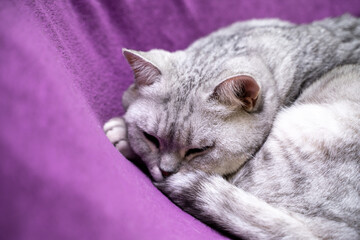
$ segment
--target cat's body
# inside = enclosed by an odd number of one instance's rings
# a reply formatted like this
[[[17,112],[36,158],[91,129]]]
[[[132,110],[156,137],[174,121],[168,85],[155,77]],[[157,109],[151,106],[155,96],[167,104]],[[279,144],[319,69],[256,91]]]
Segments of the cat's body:
[[[235,236],[254,239],[297,238],[360,239],[360,66],[356,65],[334,68],[343,64],[360,63],[360,21],[347,15],[337,19],[330,19],[300,26],[276,20],[253,21],[235,24],[197,41],[186,50],[173,53],[156,50],[145,53],[125,50],[124,54],[134,70],[136,81],[124,95],[124,105],[127,111],[124,117],[127,127],[129,143],[147,165],[158,187],[180,206],[200,219],[221,228]],[[108,137],[125,155],[132,156],[126,137],[125,126],[122,119],[116,118],[105,125]],[[330,69],[335,69],[323,77]]]
[[[245,191],[263,200],[272,206],[286,210],[293,216],[303,222],[307,229],[316,236],[326,239],[359,239],[360,229],[360,65],[351,65],[335,69],[310,87],[302,94],[293,106],[280,112],[275,121],[268,139],[253,159],[247,162],[229,181]]]

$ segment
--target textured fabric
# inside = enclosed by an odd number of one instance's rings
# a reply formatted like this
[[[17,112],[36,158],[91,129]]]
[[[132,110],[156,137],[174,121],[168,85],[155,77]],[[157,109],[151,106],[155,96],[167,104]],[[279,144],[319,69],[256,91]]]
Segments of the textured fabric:
[[[360,2],[356,0],[304,0],[194,1],[188,0],[168,1],[128,0],[16,1],[2,0],[0,4],[0,216],[0,239],[199,239],[223,239],[223,236],[182,211],[174,205],[153,186],[148,178],[130,162],[123,158],[108,141],[102,131],[102,125],[108,118],[122,114],[121,95],[132,81],[132,74],[121,53],[121,47],[143,50],[154,48],[173,50],[184,48],[195,39],[238,20],[254,18],[275,17],[301,23],[349,12],[355,15],[360,15]]]

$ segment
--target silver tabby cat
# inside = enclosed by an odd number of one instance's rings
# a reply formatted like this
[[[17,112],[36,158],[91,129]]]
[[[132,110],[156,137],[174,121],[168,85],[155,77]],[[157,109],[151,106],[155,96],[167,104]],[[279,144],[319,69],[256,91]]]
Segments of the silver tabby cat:
[[[128,158],[140,157],[146,164],[154,180],[156,186],[178,205],[199,219],[236,237],[247,239],[360,239],[360,64],[360,36],[360,20],[346,15],[338,18],[327,19],[306,25],[297,25],[278,20],[255,20],[233,24],[196,41],[187,49],[170,53],[162,50],[143,52],[124,49],[123,53],[133,70],[136,80],[123,95],[123,103],[126,113],[123,117],[113,118],[105,124],[104,129],[111,142]]]

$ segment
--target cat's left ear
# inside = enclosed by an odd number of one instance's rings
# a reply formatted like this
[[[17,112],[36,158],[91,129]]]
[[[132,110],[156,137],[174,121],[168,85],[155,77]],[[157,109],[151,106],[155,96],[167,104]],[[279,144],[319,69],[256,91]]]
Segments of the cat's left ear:
[[[239,76],[234,76],[227,79],[216,86],[211,96],[211,99],[215,99],[221,103],[233,107],[241,107],[245,110],[249,112],[254,111],[260,94],[260,86],[253,77],[246,75],[237,75]]]
[[[138,86],[148,86],[154,83],[161,76],[161,72],[158,66],[149,58],[155,58],[153,59],[159,58],[159,53],[149,52],[144,52],[127,49],[123,48],[122,51],[124,56],[131,67],[133,71],[135,79],[135,84]]]

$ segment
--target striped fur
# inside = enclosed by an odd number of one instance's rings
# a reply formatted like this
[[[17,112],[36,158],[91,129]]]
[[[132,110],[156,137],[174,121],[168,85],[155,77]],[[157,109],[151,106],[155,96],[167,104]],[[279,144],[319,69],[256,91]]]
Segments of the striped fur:
[[[226,180],[220,176],[193,171],[187,172],[180,172],[170,177],[166,181],[158,183],[158,187],[185,210],[202,220],[230,232],[235,236],[247,239],[359,239],[360,235],[360,100],[360,65],[351,65],[335,69],[304,92],[293,106],[282,110],[277,117],[267,140],[255,156],[250,160],[235,174]],[[345,90],[349,96],[344,97]]]
[[[327,19],[306,25],[297,25],[277,20],[255,20],[233,24],[195,42],[188,49],[171,53],[161,50],[153,50],[149,52],[131,51],[132,55],[125,54],[138,80],[124,93],[123,102],[127,113],[121,118],[114,118],[104,125],[104,130],[111,141],[128,158],[140,157],[147,166],[157,186],[177,204],[196,217],[237,237],[248,239],[360,239],[360,140],[360,66],[348,64],[360,64],[360,20],[347,15],[338,18]],[[256,81],[260,91],[256,97],[256,108],[250,112],[243,108],[241,96],[233,93],[231,102],[237,103],[235,97],[239,97],[239,108],[221,102],[226,96],[214,97],[214,90],[217,94],[230,91],[217,91],[219,85],[238,76],[249,76]]]

